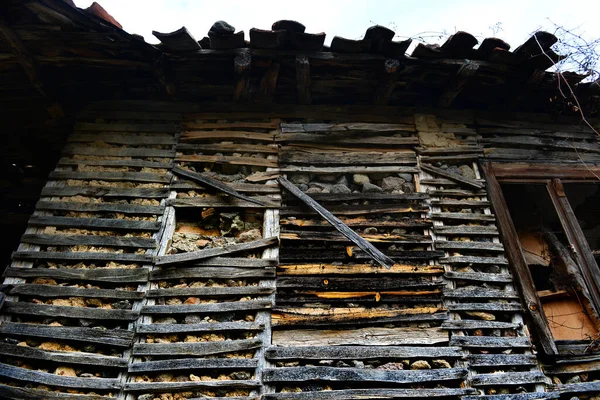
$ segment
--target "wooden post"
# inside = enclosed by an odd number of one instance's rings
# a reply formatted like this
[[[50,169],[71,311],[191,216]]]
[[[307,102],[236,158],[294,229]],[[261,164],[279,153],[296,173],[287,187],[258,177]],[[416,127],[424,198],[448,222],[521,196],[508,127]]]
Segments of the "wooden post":
[[[464,88],[469,79],[476,74],[479,68],[479,63],[468,60],[465,61],[451,80],[447,88],[438,101],[438,106],[442,108],[448,108]]]
[[[280,63],[272,63],[267,70],[261,80],[260,85],[259,94],[260,92],[260,100],[267,103],[271,103],[273,100],[273,95],[274,97],[280,67]]]
[[[395,88],[397,78],[399,74],[405,67],[403,63],[398,60],[394,59],[389,59],[384,62],[384,76],[382,77],[380,85],[375,95],[374,103],[378,105],[387,105],[390,97]]]
[[[311,96],[311,81],[310,62],[307,56],[303,55],[298,55],[295,62],[296,70],[296,74],[298,97],[299,103],[304,105],[311,104],[312,101]]]
[[[251,56],[249,52],[243,52],[235,56],[234,61],[234,69],[236,77],[236,81],[234,93],[233,97],[235,101],[246,101],[249,99],[250,87],[250,79],[249,75],[251,64]]]

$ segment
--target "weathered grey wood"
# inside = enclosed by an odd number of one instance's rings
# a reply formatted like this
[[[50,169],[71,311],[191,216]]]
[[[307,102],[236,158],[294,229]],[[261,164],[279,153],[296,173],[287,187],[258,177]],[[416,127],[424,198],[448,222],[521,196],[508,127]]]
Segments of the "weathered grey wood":
[[[442,323],[441,328],[451,330],[464,330],[487,329],[510,329],[514,330],[522,327],[522,324],[505,322],[496,321],[474,320],[447,320]]]
[[[532,366],[537,365],[537,359],[535,355],[529,354],[477,354],[468,356],[469,366],[474,367],[490,367],[513,366]]]
[[[145,248],[152,248],[156,247],[156,240],[152,238],[132,237],[111,236],[89,235],[67,235],[59,234],[55,235],[49,234],[26,234],[21,237],[21,242],[40,245],[53,246],[67,246],[88,245],[97,246],[120,247]]]
[[[78,131],[107,132],[148,132],[163,133],[161,132],[169,133],[176,132],[178,128],[178,123],[146,123],[142,124],[138,123],[111,123],[89,122],[77,122],[75,125],[75,130]]]
[[[411,115],[410,117],[404,117],[403,123],[366,123],[362,122],[340,123],[306,123],[302,124],[292,123],[281,123],[281,131],[285,133],[318,132],[358,131],[361,132],[368,131],[383,132],[404,131],[415,132],[414,119]]]
[[[490,214],[476,213],[462,213],[442,212],[437,213],[432,213],[431,218],[447,220],[456,220],[489,221],[495,221],[495,216]]]
[[[248,322],[224,322],[220,323],[211,323],[189,324],[160,324],[156,323],[152,324],[143,324],[137,325],[136,330],[137,334],[155,334],[178,333],[207,332],[232,331],[261,331],[264,327],[259,324]]]
[[[474,389],[467,388],[463,389],[455,389],[451,388],[435,389],[424,388],[414,389],[392,389],[370,388],[368,389],[353,389],[333,390],[314,392],[269,393],[264,395],[264,400],[344,400],[367,399],[388,399],[411,398],[448,397],[460,396],[475,393]]]
[[[394,263],[394,261],[388,257],[359,235],[343,223],[340,219],[336,217],[301,191],[294,185],[286,179],[280,176],[279,180],[280,184],[310,207],[329,222],[336,229],[347,238],[368,254],[379,264],[389,269]]]
[[[428,206],[422,205],[403,205],[375,204],[371,204],[367,205],[331,205],[327,207],[329,211],[338,215],[363,215],[380,214],[384,213],[389,214],[404,214],[425,213],[430,211]],[[300,216],[304,218],[309,215],[313,215],[317,214],[315,211],[309,210],[305,207],[290,207],[288,206],[280,211],[282,217],[296,216]]]
[[[335,151],[331,150],[319,152],[319,149],[300,148],[289,146],[285,146],[280,153],[279,160],[280,165],[286,170],[295,168],[300,165],[329,167],[332,168],[344,168],[341,166],[347,166],[369,168],[368,166],[400,166],[414,164],[414,155],[403,152],[396,152],[388,151],[384,152],[372,151],[351,152],[345,151]],[[348,139],[346,132],[342,135],[323,135],[321,136],[312,134],[298,135],[292,135],[296,142],[302,139],[311,140],[311,142],[320,141],[329,143],[337,139],[339,141],[345,144]],[[418,138],[414,137],[387,137],[388,141],[394,139],[397,146],[418,142]],[[404,170],[407,167],[397,167]],[[288,138],[289,134],[281,137]],[[370,136],[368,140],[374,140]]]
[[[231,267],[254,268],[260,268],[275,267],[279,264],[277,260],[262,259],[254,258],[243,258],[221,257],[213,257],[213,258],[201,260],[193,263],[192,264],[196,266],[211,267]]]
[[[106,329],[75,327],[51,326],[39,324],[31,324],[11,322],[3,322],[0,326],[0,333],[7,335],[30,336],[66,340],[89,342],[104,344],[119,347],[129,347],[133,338],[133,332],[125,330],[115,329]]]
[[[3,312],[13,314],[19,314],[34,315],[52,317],[58,317],[109,320],[124,320],[131,321],[138,318],[139,313],[131,310],[108,309],[84,307],[57,306],[20,302],[6,302],[3,308]]]
[[[224,208],[228,207],[241,208],[280,208],[280,202],[275,201],[265,196],[257,196],[256,199],[262,203],[258,205],[254,202],[229,197],[211,196],[207,196],[205,197],[182,198],[168,199],[167,201],[167,205],[175,207],[215,207]]]
[[[278,148],[276,145],[260,144],[254,144],[234,143],[228,142],[230,143],[205,143],[199,144],[191,143],[179,143],[177,146],[177,151],[189,151],[212,152],[232,152],[251,153],[255,153],[278,154]],[[273,129],[276,127],[272,127],[269,129]],[[235,126],[230,127],[235,129]]]
[[[275,268],[269,268],[264,269],[258,268],[216,267],[199,267],[197,268],[181,268],[162,270],[155,270],[150,273],[150,280],[154,281],[159,280],[189,278],[221,278],[225,279],[248,278],[267,278],[275,276]]]
[[[0,355],[11,357],[27,358],[29,359],[47,361],[64,364],[73,364],[90,365],[107,367],[122,368],[127,367],[127,359],[115,357],[98,355],[93,353],[73,352],[56,352],[40,350],[26,346],[22,346],[0,343]]]
[[[95,197],[116,197],[139,198],[165,198],[168,194],[168,188],[127,188],[98,186],[68,186],[64,187],[44,187],[41,192],[41,196],[58,197],[80,196]]]
[[[269,368],[264,370],[263,375],[263,381],[268,382],[302,382],[318,380],[323,381],[366,382],[387,382],[399,384],[422,382],[431,382],[455,380],[464,378],[468,370],[459,368],[453,369],[425,370],[413,370],[391,371],[354,368],[312,367],[285,367],[283,368]]]
[[[305,346],[346,346],[357,345],[370,347],[381,346],[428,346],[447,343],[449,339],[447,332],[437,328],[409,328],[403,327],[387,328],[370,326],[363,328],[339,329],[313,329],[279,330],[272,332],[272,344],[279,346],[298,346],[302,349],[309,349]],[[417,347],[418,354],[425,354],[427,347]],[[412,347],[402,347],[402,351],[411,351]],[[385,347],[391,349],[393,347]]]
[[[151,206],[132,204],[104,203],[88,203],[74,202],[52,201],[41,200],[36,203],[36,209],[41,210],[73,211],[88,212],[102,212],[132,214],[145,214],[158,215],[163,213],[165,207],[159,206]]]
[[[496,273],[464,272],[460,272],[448,271],[443,275],[448,279],[469,281],[486,282],[493,282],[508,283],[512,282],[512,276],[506,274]]]
[[[248,286],[244,287],[208,287],[186,288],[177,288],[155,289],[149,291],[147,295],[149,298],[158,297],[189,296],[206,297],[231,296],[252,296],[267,295],[273,293],[275,289],[271,288],[255,286]]]
[[[498,235],[497,227],[493,226],[477,226],[461,225],[459,226],[437,226],[433,228],[435,232],[441,235]]]
[[[490,303],[457,303],[448,305],[448,309],[451,311],[495,311],[514,312],[518,312],[522,311],[522,307],[520,303],[507,303],[494,302]]]
[[[446,207],[455,207],[453,206],[462,207],[489,207],[490,205],[489,201],[483,200],[431,200],[431,205],[435,206]],[[471,195],[474,196],[476,195]]]
[[[63,148],[62,155],[90,155],[101,156],[124,157],[149,157],[172,158],[176,155],[174,150],[167,150],[148,148],[110,148],[90,147],[82,145],[68,145]]]
[[[87,133],[77,133],[70,135],[67,139],[68,142],[92,142],[101,141],[112,144],[131,145],[172,145],[177,144],[174,135],[164,134],[158,134],[150,135],[146,134],[142,135],[130,134],[117,134],[110,132],[112,133],[95,133],[91,134]]]
[[[106,289],[82,288],[53,285],[31,284],[14,284],[12,289],[8,292],[12,295],[21,295],[43,297],[67,297],[72,296],[76,297],[93,298],[122,299],[142,299],[146,293],[138,291],[118,290]]]
[[[417,173],[419,169],[415,167],[397,166],[354,166],[332,167],[293,166],[286,166],[279,169],[280,172],[291,173],[289,172],[302,173],[325,174],[335,174],[358,173],[366,174],[375,173]]]
[[[91,395],[84,395],[38,389],[33,389],[21,387],[18,387],[0,384],[0,397],[13,400],[31,400],[50,399],[52,400],[57,399],[80,400],[116,400],[117,398],[113,396]]]
[[[383,316],[373,315],[375,313],[369,313],[366,309],[361,312],[345,315],[344,318],[338,318],[334,315],[321,314],[311,315],[298,315],[297,311],[303,309],[296,309],[289,307],[277,307],[273,313],[273,326],[278,328],[299,327],[313,327],[337,325],[340,326],[357,326],[398,322],[410,322],[441,321],[446,320],[449,316],[444,312],[434,312],[428,309],[421,313],[416,311],[408,313],[401,309],[392,311]]]
[[[238,183],[230,183],[230,186],[235,190],[242,193],[279,194],[280,190],[278,185],[268,184],[239,183]],[[191,181],[178,179],[170,185],[171,190],[204,190],[205,187]],[[217,196],[222,200],[231,200],[229,201],[240,200],[229,197]]]
[[[429,198],[429,195],[425,193],[405,193],[401,194],[381,193],[349,193],[345,194],[331,193],[312,193],[307,195],[313,199],[319,201],[331,201],[329,202],[342,201],[367,200],[387,200],[392,202],[396,202],[418,200],[425,200]]]
[[[472,197],[477,197],[486,196],[486,192],[482,190],[482,191],[473,190],[457,189],[436,189],[429,192],[430,197],[467,197],[465,198]]]
[[[69,280],[101,282],[126,283],[145,282],[148,278],[148,269],[144,268],[128,269],[130,268],[99,268],[95,269],[49,268],[22,268],[8,267],[5,271],[4,276],[23,278],[31,278],[42,277]]]
[[[525,372],[507,372],[503,373],[477,374],[471,378],[471,385],[478,387],[484,386],[509,385],[517,385],[543,383],[550,383],[549,378],[539,371],[529,371]]]
[[[6,364],[0,364],[0,376],[21,381],[33,382],[46,385],[73,388],[96,389],[111,390],[120,388],[119,380],[106,378],[82,378],[56,375],[51,373],[43,372],[21,368]]]
[[[422,279],[406,279],[400,280],[395,277],[361,278],[347,277],[339,277],[331,276],[324,280],[322,277],[279,277],[277,280],[277,289],[295,289],[310,290],[315,289],[336,291],[337,290],[365,291],[368,290],[395,290],[400,289],[417,291],[424,289],[433,289],[443,287],[445,283],[438,281],[434,281]]]
[[[250,339],[252,340],[235,340],[215,342],[189,343],[168,343],[154,344],[140,343],[134,344],[133,350],[133,354],[141,356],[152,355],[167,355],[172,356],[176,355],[199,356],[203,356],[240,351],[251,350],[260,347],[262,343],[258,340]]]
[[[159,256],[155,258],[155,265],[164,265],[177,264],[187,262],[194,262],[200,260],[218,256],[252,250],[262,249],[278,243],[278,237],[271,237],[250,242],[231,245],[220,248],[215,248],[171,255]]]
[[[151,262],[151,257],[145,254],[121,253],[86,252],[59,252],[37,251],[17,251],[12,254],[13,259],[28,260],[62,260],[85,261],[120,261],[138,263]]]
[[[588,393],[596,393],[600,391],[600,381],[593,381],[591,382],[587,382],[567,384],[557,385],[555,387],[559,394],[565,394]]]
[[[160,227],[160,222],[150,221],[141,221],[120,219],[102,218],[79,218],[48,216],[32,216],[29,220],[29,224],[33,226],[75,227],[81,229],[124,229],[131,230],[154,231],[158,230]]]
[[[297,55],[295,61],[296,82],[296,86],[298,97],[299,104],[311,104],[312,100],[311,91],[311,67],[309,59],[306,55]]]
[[[265,205],[260,201],[255,199],[244,195],[238,192],[232,188],[228,185],[209,176],[191,171],[189,171],[179,167],[174,167],[172,171],[177,175],[182,176],[193,181],[200,183],[200,184],[209,186],[229,195],[240,199],[260,206]]]
[[[443,258],[443,262],[449,264],[464,264],[493,265],[507,265],[508,261],[503,257],[491,257],[469,256],[456,256],[452,257],[447,257]]]
[[[174,359],[153,361],[141,362],[136,362],[130,365],[129,366],[128,371],[132,373],[148,372],[153,371],[168,371],[177,370],[200,369],[242,368],[244,369],[251,368],[255,368],[258,363],[258,359],[221,359],[217,358],[213,359],[189,358],[184,359]]]
[[[311,346],[291,347],[271,346],[266,351],[266,358],[273,360],[293,360],[297,359],[310,360],[320,360],[327,359],[342,360],[365,359],[396,358],[440,358],[444,357],[453,358],[462,358],[464,354],[460,347],[416,347],[394,346]]]
[[[479,182],[473,179],[467,178],[463,176],[444,169],[438,168],[428,164],[422,163],[420,168],[430,173],[441,176],[448,179],[452,180],[460,184],[477,189],[482,189],[486,186],[483,182]]]
[[[454,335],[450,340],[450,346],[456,346],[472,348],[527,348],[531,347],[531,343],[528,337],[500,337],[478,336],[462,336]]]
[[[160,183],[167,184],[171,181],[171,177],[167,175],[137,172],[89,171],[52,171],[49,175],[48,180],[65,180],[69,179],[82,180],[99,180],[112,182],[116,181],[141,182]]]
[[[252,301],[223,302],[217,303],[178,305],[162,305],[144,306],[141,311],[142,314],[178,314],[201,313],[214,313],[238,311],[260,310],[270,308],[273,304],[269,301]]]
[[[187,391],[195,389],[229,388],[244,388],[251,389],[261,386],[260,382],[252,380],[216,380],[212,381],[196,381],[174,382],[129,382],[124,384],[124,390],[130,392],[162,392]]]
[[[112,159],[108,160],[100,159],[73,159],[66,157],[64,157],[59,160],[58,165],[63,166],[91,165],[102,166],[132,167],[170,169],[172,166],[172,161],[166,162],[147,161],[142,159],[118,159],[116,160]]]
[[[449,241],[436,241],[435,244],[436,249],[445,250],[477,250],[493,252],[503,252],[504,248],[501,243],[485,242],[477,242],[473,241],[469,242]]]
[[[527,392],[525,393],[505,394],[499,395],[465,396],[461,399],[466,400],[534,400],[551,399],[555,399],[560,397],[560,392]]]
[[[517,299],[519,298],[518,294],[514,291],[508,291],[504,290],[483,288],[475,287],[463,287],[461,288],[449,290],[444,293],[445,297],[452,298],[478,298],[501,299]]]
[[[567,141],[563,138],[557,138],[554,140],[550,137],[546,137],[542,138],[534,136],[507,136],[490,138],[484,137],[481,143],[491,145],[487,147],[514,147],[520,149],[526,148],[541,149],[558,149],[570,151],[587,151],[596,153],[600,152],[600,146],[597,144],[583,141],[569,140]]]

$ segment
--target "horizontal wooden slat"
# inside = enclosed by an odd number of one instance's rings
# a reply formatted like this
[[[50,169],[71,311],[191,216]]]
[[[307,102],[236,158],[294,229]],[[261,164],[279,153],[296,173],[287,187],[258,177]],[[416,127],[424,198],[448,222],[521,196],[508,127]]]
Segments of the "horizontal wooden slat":
[[[113,229],[120,230],[124,229],[129,230],[156,231],[160,228],[160,222],[152,221],[143,221],[120,219],[98,218],[75,218],[67,217],[45,216],[32,216],[29,220],[29,224],[35,226],[45,226],[68,227],[72,227],[80,229]]]
[[[179,143],[177,146],[177,151],[190,151],[213,152],[219,152],[223,153],[226,152],[253,153],[278,154],[278,147],[274,145],[252,144],[236,143],[207,143],[197,144]]]
[[[111,390],[120,388],[120,383],[118,379],[100,378],[84,378],[56,375],[51,373],[43,372],[21,368],[6,364],[0,364],[0,375],[6,378],[29,382],[33,382],[45,385],[72,388],[97,389]]]
[[[178,123],[111,123],[89,122],[77,122],[75,125],[75,130],[78,131],[107,132],[175,132],[178,128]]]
[[[447,257],[443,258],[443,262],[450,264],[467,264],[498,265],[508,265],[508,260],[503,257],[491,257],[469,256],[455,256],[451,257]]]
[[[477,374],[471,378],[471,384],[476,387],[489,386],[519,385],[541,383],[550,383],[550,379],[541,372],[537,371],[529,371],[527,372],[507,372],[503,373]]]
[[[148,269],[144,268],[108,268],[86,269],[60,268],[22,268],[8,267],[5,271],[4,276],[24,278],[31,278],[42,277],[67,280],[123,283],[146,282],[148,278]]]
[[[263,269],[257,268],[217,267],[199,267],[197,268],[181,268],[161,270],[155,270],[150,273],[150,280],[154,281],[158,280],[190,278],[221,278],[226,279],[249,278],[267,278],[275,276],[275,268],[267,268]]]
[[[442,329],[455,330],[464,330],[487,329],[517,329],[523,326],[517,323],[513,323],[497,321],[473,320],[448,320],[441,324]]]
[[[124,390],[131,392],[161,392],[186,391],[197,389],[233,388],[241,388],[252,389],[261,386],[260,382],[252,380],[215,380],[211,381],[196,381],[174,382],[129,382],[124,384]]]
[[[560,392],[526,392],[524,393],[503,394],[499,395],[483,395],[479,396],[475,395],[469,396],[465,396],[461,399],[466,400],[536,400],[551,399],[555,399],[560,397]]]
[[[494,302],[490,303],[457,303],[448,305],[448,309],[451,311],[493,311],[514,312],[518,312],[522,311],[522,307],[520,303],[507,303]]]
[[[323,167],[301,166],[288,166],[280,168],[280,172],[291,173],[295,172],[300,173],[325,174],[346,174],[351,173],[355,174],[358,173],[362,174],[383,173],[419,173],[418,168],[414,167],[400,166],[379,166],[375,167],[367,166],[357,166],[335,167]]]
[[[113,396],[91,395],[75,394],[63,392],[49,391],[47,390],[18,387],[0,384],[0,397],[13,400],[29,400],[50,399],[52,400],[56,399],[79,400],[116,400],[117,398]]]
[[[88,365],[121,368],[127,367],[128,361],[123,358],[104,356],[92,353],[74,352],[55,352],[42,350],[25,346],[13,345],[4,343],[0,343],[0,355],[11,357],[25,358],[29,359],[53,362],[63,364],[73,364]]]
[[[167,355],[172,356],[176,355],[199,356],[205,356],[209,355],[250,350],[255,349],[261,346],[262,341],[253,339],[251,340],[234,340],[214,342],[190,343],[164,343],[156,344],[140,343],[134,344],[133,350],[133,354],[142,356],[149,355]]]
[[[182,324],[160,324],[156,323],[152,324],[139,324],[136,328],[136,332],[139,334],[167,334],[174,333],[211,332],[234,331],[260,331],[264,329],[264,325],[248,322],[223,322],[221,323]]]
[[[148,148],[112,148],[90,147],[82,145],[68,145],[63,148],[62,155],[90,155],[101,156],[124,157],[148,157],[171,158],[175,156],[175,150],[167,150]]]
[[[271,360],[289,360],[293,359],[314,360],[332,359],[335,360],[352,360],[388,358],[440,358],[445,357],[456,358],[460,358],[465,355],[459,347],[423,347],[377,346],[333,346],[287,347],[271,346],[266,351],[266,357]]]
[[[262,133],[250,131],[221,130],[217,131],[205,130],[190,130],[182,132],[181,141],[183,142],[207,140],[229,140],[233,139],[257,141],[262,142],[274,142],[274,134],[270,133]]]
[[[144,263],[152,261],[152,257],[145,254],[122,253],[88,252],[59,252],[37,251],[17,251],[12,254],[13,259],[28,260],[58,260],[89,261],[117,261],[137,263]]]
[[[413,370],[389,371],[368,369],[352,368],[316,367],[287,367],[283,368],[268,368],[263,371],[263,381],[268,382],[303,382],[316,380],[327,381],[360,382],[372,382],[404,384],[422,382],[437,382],[462,379],[467,373],[467,369]]]
[[[41,200],[36,203],[36,209],[41,210],[71,211],[88,212],[100,212],[134,214],[145,214],[158,215],[163,213],[165,207],[159,206],[152,206],[132,204],[102,203],[62,202],[64,201],[51,201]]]
[[[491,367],[510,366],[533,365],[537,365],[537,360],[535,355],[527,354],[477,354],[468,356],[469,364],[472,367]]]
[[[49,196],[53,197],[62,196],[66,197],[75,196],[100,197],[114,197],[137,198],[167,198],[169,189],[167,188],[128,188],[97,186],[67,186],[65,187],[46,187],[42,189],[41,196]]]
[[[144,306],[141,311],[142,314],[178,314],[201,313],[214,313],[240,311],[261,310],[271,308],[273,302],[269,301],[254,301],[223,302],[217,303],[178,305],[160,305]]]
[[[82,159],[80,158],[75,159],[67,157],[63,157],[59,160],[58,165],[63,166],[92,165],[101,166],[124,167],[147,168],[153,168],[168,169],[172,167],[172,163],[171,159],[166,162],[148,161],[141,159],[130,159],[126,158],[120,159],[111,159],[107,160],[99,158]]]
[[[138,318],[139,313],[131,310],[109,309],[84,307],[57,306],[20,302],[5,302],[3,309],[4,313],[19,314],[34,315],[52,317],[80,318],[87,319],[114,320],[121,320],[132,321]]]
[[[376,346],[413,346],[417,345],[428,346],[438,344],[447,343],[449,339],[447,332],[437,328],[409,328],[403,327],[387,328],[370,326],[363,328],[337,329],[306,329],[288,330],[275,330],[272,334],[272,344],[279,346],[301,346],[306,349],[315,346],[345,346],[335,348],[343,350],[347,346],[356,345],[367,346],[366,349]],[[419,347],[414,349],[422,350],[426,352],[428,347]],[[410,347],[401,347],[402,351],[410,351]],[[309,349],[307,354],[312,354]]]
[[[153,289],[148,292],[147,296],[151,298],[154,297],[190,296],[205,297],[233,296],[250,296],[267,295],[272,293],[276,290],[274,288],[254,286],[249,286],[245,287],[200,287]]]
[[[230,207],[237,208],[280,208],[280,202],[275,201],[271,198],[263,196],[251,196],[264,204],[261,205],[240,199],[233,198],[228,196],[207,196],[203,197],[183,198],[167,199],[167,205],[175,207],[213,207],[226,208]]]
[[[463,287],[465,288],[461,288],[445,291],[445,297],[450,298],[478,298],[501,299],[519,299],[518,294],[514,291],[510,291],[495,289]]]
[[[128,347],[131,343],[133,339],[133,332],[119,329],[105,329],[78,327],[53,326],[38,324],[31,324],[11,322],[5,321],[0,327],[0,333],[6,335],[29,336],[40,337],[52,339],[68,340],[97,343],[118,347]]]
[[[362,278],[358,279],[349,277],[333,277],[325,279],[318,277],[283,277],[277,279],[277,289],[290,289],[307,290],[314,289],[335,291],[340,290],[358,291],[363,290],[399,290],[403,289],[407,290],[434,289],[444,286],[444,282],[419,279],[410,280],[406,279],[400,280],[394,277]]]
[[[116,181],[133,182],[142,182],[161,183],[168,184],[172,178],[168,175],[164,174],[145,173],[137,172],[92,171],[52,171],[49,175],[49,180],[66,180],[70,179],[81,180],[99,180],[112,182]]]
[[[450,397],[458,397],[469,394],[474,393],[474,389],[464,388],[466,389],[455,389],[451,388],[435,389],[422,388],[416,389],[391,389],[371,388],[369,389],[355,389],[333,390],[314,392],[294,392],[286,393],[282,392],[269,394],[265,394],[263,399],[270,400],[331,400],[378,399],[413,398]]]
[[[470,213],[462,213],[442,212],[437,213],[431,213],[431,218],[447,220],[462,220],[483,221],[495,221],[495,216],[490,214]]]
[[[236,165],[256,166],[276,168],[279,166],[278,161],[269,159],[235,156],[226,156],[204,155],[177,155],[174,161],[189,163],[210,163]]]
[[[126,135],[113,133],[95,133],[91,134],[81,133],[76,133],[71,135],[67,138],[68,142],[93,142],[100,141],[113,144],[130,145],[172,145],[177,144],[174,135],[162,134],[156,134],[152,135],[146,134],[143,135],[127,134]]]
[[[472,241],[468,242],[454,241],[436,241],[435,245],[436,249],[445,250],[463,250],[476,251],[503,252],[504,248],[501,243],[485,242],[480,242]]]
[[[350,275],[373,274],[395,274],[418,275],[438,275],[443,273],[443,267],[436,265],[422,265],[400,264],[394,264],[389,270],[370,264],[359,264],[337,265],[324,263],[320,264],[315,263],[313,264],[302,264],[280,265],[278,275],[336,275]]]
[[[461,272],[447,271],[444,276],[448,279],[469,281],[484,282],[491,282],[508,283],[512,282],[512,276],[507,274],[497,273],[466,272]]]
[[[135,291],[88,288],[71,287],[54,285],[32,284],[13,284],[13,288],[8,292],[12,295],[23,295],[41,297],[71,297],[96,298],[119,299],[142,299],[146,293]]]
[[[451,338],[450,343],[451,346],[457,346],[473,348],[527,348],[531,347],[531,343],[528,337],[500,337],[478,336],[456,336],[456,335]]]
[[[21,242],[40,245],[53,246],[70,246],[87,245],[96,246],[119,247],[144,248],[154,248],[157,244],[156,240],[152,238],[132,237],[111,236],[89,235],[75,235],[59,234],[55,235],[49,234],[26,234],[21,237]]]
[[[461,226],[435,226],[434,230],[437,234],[442,235],[498,235],[498,229],[494,226],[467,226],[463,225]]]
[[[320,231],[302,231],[282,230],[280,237],[281,240],[302,240],[319,241],[342,242],[350,242],[350,240],[340,233],[335,231],[330,231],[326,232]],[[430,236],[412,234],[402,235],[376,234],[364,234],[364,233],[359,236],[373,243],[391,243],[408,244],[431,243]]]
[[[379,152],[375,151],[371,152],[331,152],[319,152],[318,150],[310,151],[294,150],[284,147],[280,153],[279,160],[280,164],[285,165],[295,165],[303,164],[313,166],[326,166],[330,165],[337,166],[349,165],[347,166],[398,165],[414,164],[414,157],[404,152]],[[418,138],[393,138],[397,144],[410,144],[418,140]]]
[[[234,368],[244,369],[257,367],[258,359],[221,359],[217,358],[209,359],[188,358],[186,359],[175,359],[140,362],[136,362],[129,365],[128,371],[134,373],[156,371],[164,372],[165,371],[197,369],[220,369],[225,368],[229,369]]]
[[[383,214],[381,213],[392,214],[417,213],[425,213],[430,211],[429,207],[421,205],[406,205],[372,204],[367,205],[328,205],[327,210],[336,215],[336,216],[343,215]],[[282,217],[297,216],[301,216],[305,219],[307,215],[316,215],[316,212],[310,210],[305,207],[296,207],[288,205],[286,208],[282,209],[280,213]]]

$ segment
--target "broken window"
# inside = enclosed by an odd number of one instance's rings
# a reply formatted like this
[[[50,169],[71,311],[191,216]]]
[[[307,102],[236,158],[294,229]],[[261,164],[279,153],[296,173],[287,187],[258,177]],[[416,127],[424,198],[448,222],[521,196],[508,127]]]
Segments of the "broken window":
[[[600,183],[564,183],[555,179],[525,182],[502,183],[502,191],[512,220],[525,262],[530,272],[529,276],[521,276],[521,279],[531,279],[547,321],[547,326],[560,354],[584,353],[599,350],[600,334],[598,283],[598,258],[600,246]]]

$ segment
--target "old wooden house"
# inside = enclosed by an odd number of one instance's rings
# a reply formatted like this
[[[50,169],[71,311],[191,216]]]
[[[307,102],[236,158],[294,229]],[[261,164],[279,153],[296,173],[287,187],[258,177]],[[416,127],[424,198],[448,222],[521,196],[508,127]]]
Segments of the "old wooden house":
[[[97,3],[85,11],[64,0],[6,0],[0,3],[0,113],[2,120],[2,230],[5,261],[0,330],[0,397],[8,399],[144,400],[219,399],[358,399],[439,398],[473,400],[598,399],[600,388],[600,149],[599,136],[600,86],[577,74],[544,72],[561,57],[551,49],[557,38],[541,31],[514,49],[498,38],[479,39],[458,31],[441,46],[419,44],[407,55],[410,41],[393,41],[394,32],[381,26],[370,27],[360,41],[336,37],[325,47],[325,33],[309,33],[300,22],[282,21],[244,33],[218,21],[199,42],[184,28],[172,33],[154,33],[162,44],[154,46],[127,32]]]

